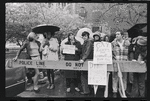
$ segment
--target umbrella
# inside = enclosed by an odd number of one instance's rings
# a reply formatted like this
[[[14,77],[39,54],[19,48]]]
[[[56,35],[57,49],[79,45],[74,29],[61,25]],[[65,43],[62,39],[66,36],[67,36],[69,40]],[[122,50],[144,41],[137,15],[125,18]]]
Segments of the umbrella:
[[[147,26],[146,26],[140,30],[144,31],[142,32],[147,32]]]
[[[81,37],[75,36],[75,39],[81,43],[81,46],[84,42],[84,41]],[[68,38],[66,38],[61,42],[61,46],[65,44],[65,42],[69,41],[68,40]]]
[[[133,38],[139,36],[142,31],[143,28],[147,26],[147,23],[140,23],[142,24],[137,24],[130,28],[127,32],[129,33],[129,37]]]
[[[89,32],[90,36],[90,38],[93,38],[93,34],[91,29],[87,28],[81,28],[77,33],[77,35],[75,36],[82,37],[82,34],[84,31]]]
[[[43,25],[39,25],[33,28],[32,27],[32,32],[37,33],[39,33],[50,32],[54,34],[54,32],[59,31],[61,29],[59,27],[51,25],[45,24],[41,24]]]

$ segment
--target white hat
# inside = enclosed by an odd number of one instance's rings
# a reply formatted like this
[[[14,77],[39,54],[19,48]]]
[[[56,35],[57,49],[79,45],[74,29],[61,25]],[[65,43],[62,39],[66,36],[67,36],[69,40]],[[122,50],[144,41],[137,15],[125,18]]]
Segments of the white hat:
[[[101,33],[97,31],[94,33],[93,32],[93,37],[97,36],[96,35],[100,37],[101,37]]]

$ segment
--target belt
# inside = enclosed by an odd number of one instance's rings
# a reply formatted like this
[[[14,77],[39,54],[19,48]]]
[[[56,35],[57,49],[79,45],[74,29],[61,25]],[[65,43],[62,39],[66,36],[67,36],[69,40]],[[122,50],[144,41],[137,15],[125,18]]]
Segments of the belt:
[[[33,57],[38,57],[40,55],[36,56],[30,56]]]

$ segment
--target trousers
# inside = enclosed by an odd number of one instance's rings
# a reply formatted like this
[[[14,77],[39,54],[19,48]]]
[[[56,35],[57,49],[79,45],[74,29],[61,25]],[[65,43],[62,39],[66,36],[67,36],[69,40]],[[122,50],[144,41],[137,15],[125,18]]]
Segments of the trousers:
[[[81,74],[81,82],[82,88],[84,93],[90,93],[90,89],[88,85],[88,72],[86,71],[82,71]]]
[[[133,76],[133,84],[132,88],[131,97],[145,97],[145,75],[147,74],[143,73],[134,73]]]
[[[113,92],[117,93],[118,89],[118,82],[119,84],[119,88],[121,91],[121,83],[119,81],[118,73],[116,72],[112,72],[112,81],[113,79],[112,84]],[[122,72],[122,77],[124,86],[124,90],[126,90],[127,86],[127,73],[126,72]]]

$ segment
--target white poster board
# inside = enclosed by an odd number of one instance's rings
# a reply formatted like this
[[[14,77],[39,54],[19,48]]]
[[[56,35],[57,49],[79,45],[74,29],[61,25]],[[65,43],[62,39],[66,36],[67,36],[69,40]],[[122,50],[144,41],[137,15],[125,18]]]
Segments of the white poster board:
[[[107,85],[107,64],[93,64],[93,62],[92,61],[88,61],[88,84],[91,85]]]
[[[75,54],[75,46],[73,45],[63,45],[63,53],[68,54]]]
[[[111,43],[107,42],[94,42],[94,52],[93,63],[96,64],[112,64],[112,52]]]

